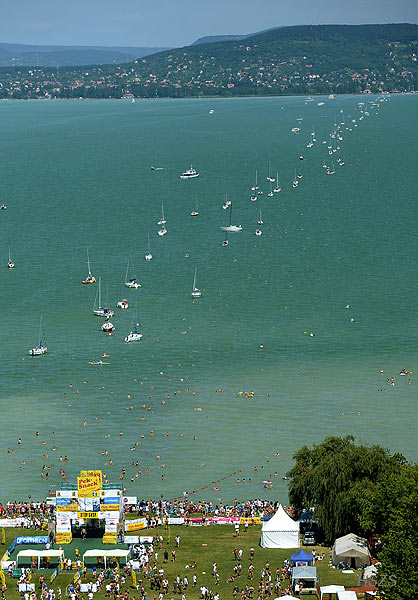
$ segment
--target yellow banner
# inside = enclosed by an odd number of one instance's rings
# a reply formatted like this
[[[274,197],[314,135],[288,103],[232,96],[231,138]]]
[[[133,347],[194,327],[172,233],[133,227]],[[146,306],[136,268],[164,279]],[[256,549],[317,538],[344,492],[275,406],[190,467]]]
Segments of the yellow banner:
[[[0,577],[2,585],[3,586],[5,586],[6,585],[5,580],[5,576],[3,571],[0,566]]]
[[[57,512],[77,512],[79,508],[78,505],[79,504],[72,504],[68,505],[58,505],[56,506]]]
[[[259,517],[252,517],[248,518],[242,517],[240,519],[240,524],[245,524],[246,521],[247,523],[248,521],[249,525],[254,524],[261,524],[261,518]]]
[[[2,531],[2,543],[5,544],[5,530],[3,526]]]
[[[102,489],[102,471],[99,470],[95,471],[81,471],[81,476],[77,478],[77,482],[78,496],[82,498],[87,498],[97,496],[97,492]]]
[[[67,543],[71,543],[72,539],[72,533],[70,532],[57,532],[56,535],[56,543],[58,544]]]
[[[132,586],[136,588],[137,584],[137,580],[135,571],[132,569],[131,573],[132,577]]]
[[[143,522],[139,523],[129,523],[129,521],[125,521],[125,527],[126,531],[133,531],[144,528],[145,524]]]
[[[118,504],[102,504],[100,505],[100,509],[102,512],[111,511],[119,511],[120,509],[120,505]]]
[[[98,518],[98,512],[78,512],[78,517],[80,518],[87,519],[91,518],[93,519]]]

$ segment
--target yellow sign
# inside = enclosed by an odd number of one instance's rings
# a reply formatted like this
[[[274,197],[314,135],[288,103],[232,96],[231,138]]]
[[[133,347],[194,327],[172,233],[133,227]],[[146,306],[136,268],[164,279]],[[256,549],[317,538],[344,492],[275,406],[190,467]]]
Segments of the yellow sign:
[[[240,520],[240,524],[245,524],[247,521],[249,525],[254,524],[261,524],[261,518],[259,517],[250,517],[244,518],[246,517],[241,517]]]
[[[72,533],[70,532],[57,532],[56,535],[56,543],[58,544],[67,543],[71,543],[72,539]]]
[[[101,469],[96,471],[81,471],[81,476],[77,478],[77,482],[78,496],[82,498],[89,498],[95,496],[97,496],[97,492],[102,489],[102,473]]]
[[[119,511],[120,509],[120,505],[118,504],[101,504],[100,506],[100,510],[104,512],[109,511]]]
[[[58,505],[56,506],[57,512],[77,512],[79,507],[78,508],[78,504],[71,504],[67,505]]]
[[[136,588],[137,584],[137,580],[135,571],[132,569],[131,573],[132,577],[132,586]]]
[[[126,531],[133,531],[144,528],[145,524],[143,522],[137,523],[139,522],[130,523],[129,521],[125,521],[125,525]]]
[[[78,517],[80,518],[87,519],[91,518],[92,519],[98,518],[98,512],[78,512]]]

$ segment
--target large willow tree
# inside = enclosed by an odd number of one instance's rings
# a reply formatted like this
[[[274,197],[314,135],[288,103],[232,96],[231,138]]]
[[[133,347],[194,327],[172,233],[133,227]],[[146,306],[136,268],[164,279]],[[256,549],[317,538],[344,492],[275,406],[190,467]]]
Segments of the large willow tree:
[[[304,446],[294,454],[295,466],[286,474],[289,478],[289,501],[298,510],[309,507],[315,506],[315,515],[324,533],[326,542],[333,542],[337,537],[350,533],[366,533],[362,527],[360,519],[363,508],[363,500],[370,497],[375,485],[400,469],[405,462],[404,456],[397,454],[391,456],[387,449],[377,445],[371,446],[356,444],[353,436],[340,437],[328,437],[321,443],[310,448]]]

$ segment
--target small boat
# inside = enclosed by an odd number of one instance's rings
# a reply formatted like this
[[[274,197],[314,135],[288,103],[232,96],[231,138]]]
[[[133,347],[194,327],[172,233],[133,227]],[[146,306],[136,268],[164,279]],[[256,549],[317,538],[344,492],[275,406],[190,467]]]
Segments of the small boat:
[[[225,232],[225,236],[224,240],[223,240],[221,245],[224,246],[228,246],[229,244],[227,233],[228,232]]]
[[[167,230],[164,225],[160,230],[157,231],[159,232],[157,232],[159,236],[163,236],[167,234]]]
[[[9,269],[11,269],[15,267],[15,264],[12,259],[11,254],[11,248],[9,243],[9,254],[8,265],[7,265]]]
[[[212,109],[210,109],[209,112],[209,114],[214,114],[215,111]]]
[[[101,329],[103,332],[108,333],[113,332],[115,328],[113,324],[108,320],[107,320],[102,324]]]
[[[194,169],[192,165],[191,165],[190,169],[187,170],[180,175],[180,178],[183,179],[188,179],[195,178],[199,176],[199,173]]]
[[[256,169],[255,174],[255,182],[254,186],[251,187],[252,191],[255,191],[259,189],[258,182],[258,172]]]
[[[140,341],[142,338],[142,333],[140,333],[139,328],[140,328],[139,315],[138,311],[137,306],[136,306],[132,321],[133,325],[131,330],[129,334],[124,338],[126,343],[134,342],[136,341]]]
[[[232,201],[228,200],[228,197],[226,193],[226,198],[224,203],[222,207],[224,210],[228,209],[231,204],[231,202]]]
[[[6,210],[7,208],[7,206],[3,204],[0,206],[0,210]]]
[[[274,193],[273,194],[272,184],[270,181],[270,190],[267,195],[269,197],[273,197]],[[274,182],[274,177],[273,180]]]
[[[90,266],[89,253],[87,248],[87,257],[88,271],[88,275],[85,280],[82,281],[82,284],[90,284],[95,283],[96,280],[94,276],[92,275]]]
[[[255,233],[256,236],[260,236],[262,235],[262,231],[258,229],[257,229]]]
[[[261,206],[260,204],[259,211],[258,225],[263,225],[262,214],[261,210]]]
[[[150,250],[150,236],[148,232],[148,242],[147,253],[145,255],[145,260],[149,261],[153,258],[151,253]]]
[[[122,300],[117,302],[117,307],[122,309],[123,310],[127,310],[129,305],[126,299],[122,299]]]
[[[136,281],[136,276],[128,278],[128,274],[130,269],[131,259],[132,258],[129,258],[126,272],[125,281],[125,286],[132,289],[139,289],[142,285]]]
[[[272,177],[271,172],[271,162],[269,158],[268,165],[268,171],[266,179],[268,181],[271,183],[275,181],[274,177]]]
[[[114,316],[114,312],[108,307],[101,307],[101,279],[99,276],[99,282],[93,307],[93,314],[97,316],[106,318],[106,316],[110,318]]]
[[[162,217],[161,218],[157,223],[157,225],[165,225],[166,223],[166,221],[164,211],[164,207],[162,203],[162,207],[161,209],[162,213]]]
[[[276,185],[274,189],[273,190],[274,193],[279,193],[281,190],[280,183],[279,185],[279,180],[278,171],[276,174]]]
[[[316,106],[322,106],[326,103],[322,102],[320,102],[316,104],[318,105]]]
[[[45,334],[42,321],[42,317],[41,315],[40,324],[40,332],[39,336],[40,340],[39,345],[33,348],[29,351],[29,355],[32,356],[38,356],[47,353],[47,349],[46,340]]]
[[[295,170],[295,174],[292,186],[294,187],[292,188],[296,188],[297,187],[299,182],[296,176],[296,168]]]
[[[196,286],[196,281],[197,269],[195,266],[194,278],[193,282],[193,286],[191,294],[192,298],[199,298],[202,296],[202,292]]]
[[[109,365],[110,363],[102,361],[103,360],[100,360],[96,361],[89,361],[88,364],[95,365]]]
[[[237,225],[232,225],[232,202],[231,200],[230,207],[230,212],[229,225],[227,226],[222,226],[221,228],[223,231],[236,232],[242,231],[242,227],[241,225],[235,226]]]
[[[198,214],[198,204],[197,195],[196,198],[196,206],[195,210],[193,210],[190,214],[190,216],[198,216],[199,212]]]

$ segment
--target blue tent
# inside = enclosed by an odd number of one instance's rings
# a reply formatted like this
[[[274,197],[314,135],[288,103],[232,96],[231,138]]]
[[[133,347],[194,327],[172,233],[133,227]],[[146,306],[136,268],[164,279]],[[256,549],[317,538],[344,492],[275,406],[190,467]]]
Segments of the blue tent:
[[[290,560],[293,563],[305,562],[309,563],[313,563],[314,558],[313,555],[306,553],[302,548],[298,553],[294,554],[291,555]]]

